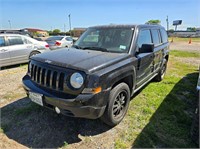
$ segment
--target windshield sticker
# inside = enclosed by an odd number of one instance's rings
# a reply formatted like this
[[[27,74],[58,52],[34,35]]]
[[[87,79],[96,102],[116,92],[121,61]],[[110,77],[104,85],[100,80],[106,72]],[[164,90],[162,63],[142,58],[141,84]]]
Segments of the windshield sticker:
[[[122,45],[120,45],[120,49],[121,49],[125,50],[126,48],[126,46]]]

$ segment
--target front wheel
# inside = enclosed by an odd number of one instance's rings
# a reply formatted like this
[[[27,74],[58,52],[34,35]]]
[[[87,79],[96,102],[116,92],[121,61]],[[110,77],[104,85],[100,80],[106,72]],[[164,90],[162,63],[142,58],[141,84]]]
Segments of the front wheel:
[[[111,90],[108,103],[104,113],[102,117],[101,118],[102,121],[108,125],[112,126],[112,127],[120,123],[124,117],[127,111],[129,105],[130,99],[130,91],[129,86],[125,83],[120,83]]]

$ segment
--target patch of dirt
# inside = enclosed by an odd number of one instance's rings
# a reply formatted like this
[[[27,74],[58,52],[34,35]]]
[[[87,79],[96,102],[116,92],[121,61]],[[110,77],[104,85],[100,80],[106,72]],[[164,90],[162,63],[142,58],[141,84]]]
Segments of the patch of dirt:
[[[26,73],[27,69],[28,68],[24,66],[22,67],[17,67],[9,69],[1,70],[0,73],[0,107],[4,106],[20,98],[21,97],[25,96],[25,93],[22,86],[22,78]]]
[[[176,61],[177,60],[181,62],[189,65],[193,65],[197,66],[197,70],[200,65],[200,58],[188,58],[176,57]]]
[[[200,54],[200,43],[197,42],[189,44],[186,42],[173,42],[171,43],[170,44],[170,50],[175,50],[188,51],[199,52]]]

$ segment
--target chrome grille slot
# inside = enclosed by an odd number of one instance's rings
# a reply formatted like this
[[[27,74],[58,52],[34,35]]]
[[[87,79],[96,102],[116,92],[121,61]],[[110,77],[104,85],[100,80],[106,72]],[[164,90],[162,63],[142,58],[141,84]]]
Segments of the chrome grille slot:
[[[37,66],[34,66],[33,79],[35,82],[36,80],[36,78]]]
[[[50,85],[50,81],[51,77],[50,79],[51,75],[51,71],[49,70],[48,69],[46,77],[46,81],[45,85],[49,87]]]
[[[33,77],[33,70],[34,66],[35,65],[31,64],[31,77]]]
[[[58,88],[61,90],[63,90],[63,86],[65,85],[64,78],[65,77],[64,73],[60,73],[60,75],[58,81]]]
[[[57,74],[57,72],[55,71],[53,73],[52,82],[52,86],[55,90],[56,86]]]
[[[41,84],[44,85],[45,75],[46,70],[47,69],[43,68],[41,74]]]
[[[40,83],[41,70],[41,67],[38,67],[37,74],[37,82]]]

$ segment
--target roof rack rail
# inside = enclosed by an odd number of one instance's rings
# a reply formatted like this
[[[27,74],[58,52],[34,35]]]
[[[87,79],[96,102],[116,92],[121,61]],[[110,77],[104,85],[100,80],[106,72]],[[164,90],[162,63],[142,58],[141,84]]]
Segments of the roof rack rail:
[[[19,30],[0,30],[0,34],[7,34],[5,33],[10,34],[18,34],[25,35],[30,37],[34,37],[30,34],[31,33],[27,31],[29,30],[21,29]]]

